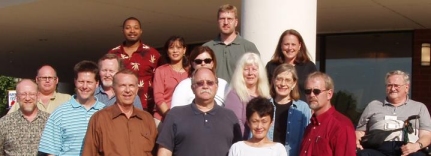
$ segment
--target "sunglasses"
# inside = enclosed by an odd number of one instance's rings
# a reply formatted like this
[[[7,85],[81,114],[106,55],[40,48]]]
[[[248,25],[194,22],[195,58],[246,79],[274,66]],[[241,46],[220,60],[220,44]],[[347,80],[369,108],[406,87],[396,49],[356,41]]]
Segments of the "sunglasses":
[[[196,59],[193,61],[197,64],[202,64],[203,61],[205,64],[209,64],[213,61],[212,60],[211,58],[207,58],[202,60],[200,59]]]
[[[205,81],[206,80],[203,80],[195,82],[195,86],[196,85],[199,87],[201,87],[205,85],[205,82],[208,86],[212,86],[217,83],[217,82],[209,80]]]
[[[317,96],[318,95],[323,92],[328,90],[313,89],[305,89],[304,91],[306,95],[310,95],[312,93]]]

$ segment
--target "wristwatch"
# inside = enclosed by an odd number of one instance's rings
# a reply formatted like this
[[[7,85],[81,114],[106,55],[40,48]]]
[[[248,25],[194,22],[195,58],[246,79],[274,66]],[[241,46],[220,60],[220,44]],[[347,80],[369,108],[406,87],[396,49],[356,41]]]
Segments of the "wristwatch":
[[[423,144],[420,142],[416,142],[419,144],[421,150],[423,148]]]

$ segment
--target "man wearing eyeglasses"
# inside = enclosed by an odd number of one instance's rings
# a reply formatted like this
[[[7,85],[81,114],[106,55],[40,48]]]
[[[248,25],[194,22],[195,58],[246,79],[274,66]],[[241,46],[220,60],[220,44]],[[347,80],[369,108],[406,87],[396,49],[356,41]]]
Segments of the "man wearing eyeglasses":
[[[229,149],[232,144],[241,139],[241,132],[237,117],[233,112],[214,103],[214,97],[218,87],[218,83],[215,74],[211,69],[205,68],[197,68],[192,74],[192,89],[195,96],[195,100],[191,104],[183,106],[178,106],[173,108],[168,112],[157,140],[159,145],[158,156],[187,155],[212,156],[218,156],[227,155]]]
[[[382,101],[375,100],[369,103],[363,112],[358,123],[356,130],[356,145],[359,150],[358,153],[359,156],[373,155],[377,156],[392,155],[397,155],[424,156],[426,155],[421,149],[428,146],[431,141],[431,120],[429,112],[427,108],[423,103],[415,101],[409,98],[408,94],[410,85],[409,75],[401,70],[396,70],[387,73],[385,78],[386,86],[386,98]],[[370,132],[374,133],[379,130],[387,131],[394,130],[396,131],[389,133],[379,140],[372,140],[380,143],[376,146],[372,146],[371,140],[365,141],[364,137],[366,134],[368,138],[372,135]],[[412,115],[419,115],[420,118],[409,121],[407,122],[411,124],[411,133],[400,129],[404,127],[404,121]]]
[[[256,47],[255,44],[241,37],[235,30],[238,24],[238,16],[237,9],[234,5],[226,4],[221,6],[218,10],[217,16],[218,26],[220,32],[218,36],[214,39],[204,44],[203,46],[207,46],[211,48],[214,52],[218,63],[217,68],[217,76],[225,80],[229,83],[231,79],[232,75],[235,70],[236,63],[241,57],[241,56],[247,52],[251,52],[259,54],[259,52]]]
[[[0,155],[36,155],[38,151],[38,146],[40,139],[41,134],[44,128],[45,124],[48,119],[49,115],[47,112],[40,111],[36,106],[37,100],[37,85],[31,80],[27,79],[23,79],[18,83],[16,87],[18,104],[20,105],[19,110],[6,115],[0,119]]]
[[[51,113],[60,105],[70,99],[72,97],[68,94],[67,94],[56,92],[58,82],[59,82],[56,72],[54,68],[48,65],[44,65],[37,71],[36,82],[38,86],[38,93],[37,106],[39,110]],[[14,104],[10,109],[8,113],[10,113],[16,111],[20,108],[20,104]]]
[[[310,119],[310,123],[306,128],[299,153],[300,156],[309,156],[313,155],[326,156],[352,156],[356,155],[354,126],[349,119],[337,111],[335,109],[331,104],[331,99],[334,92],[334,87],[332,79],[327,74],[319,72],[309,74],[305,82],[305,93],[310,109],[312,109],[314,113]]]

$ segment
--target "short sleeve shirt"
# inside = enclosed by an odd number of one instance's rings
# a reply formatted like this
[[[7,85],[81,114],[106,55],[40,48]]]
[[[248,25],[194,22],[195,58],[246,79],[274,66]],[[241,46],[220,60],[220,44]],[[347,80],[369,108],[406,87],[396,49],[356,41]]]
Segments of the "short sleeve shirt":
[[[254,53],[259,54],[259,52],[255,44],[247,40],[246,40],[239,35],[237,35],[233,42],[227,45],[221,41],[220,36],[217,37],[217,38],[206,43],[202,46],[207,46],[211,48],[214,52],[216,57],[217,63],[217,67],[216,72],[218,77],[223,79],[230,83],[231,79],[232,76],[238,61],[245,53],[250,52]]]
[[[200,156],[224,156],[228,154],[229,149],[232,144],[241,139],[241,134],[237,118],[236,117],[233,112],[215,104],[213,109],[208,112],[202,112],[195,106],[197,105],[193,103],[189,105],[174,107],[168,113],[162,126],[163,126],[157,140],[158,144],[172,151],[173,155],[180,156],[189,156],[193,155]]]
[[[40,100],[37,102],[37,106],[39,110],[44,111],[50,113],[51,113],[58,107],[62,104],[69,100],[71,97],[71,95],[62,93],[55,92],[53,97],[50,100],[47,106],[44,105]],[[19,107],[20,109],[18,102],[11,107],[11,108],[8,113],[10,113],[19,110]]]
[[[138,83],[139,89],[138,94],[141,100],[144,109],[149,109],[148,106],[153,107],[154,105],[152,83],[155,70],[158,64],[159,59],[160,55],[157,50],[149,46],[142,43],[135,52],[133,52],[130,56],[125,52],[123,47],[124,43],[107,52],[112,53],[120,57],[123,61],[124,67],[133,71],[138,75]]]

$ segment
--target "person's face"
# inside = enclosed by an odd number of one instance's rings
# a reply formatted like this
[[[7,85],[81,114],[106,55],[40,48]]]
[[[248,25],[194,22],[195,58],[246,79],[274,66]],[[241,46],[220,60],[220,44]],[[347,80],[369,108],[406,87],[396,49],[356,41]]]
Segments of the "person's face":
[[[289,35],[284,36],[283,39],[281,47],[281,49],[285,58],[285,59],[290,60],[294,60],[296,57],[301,47],[301,43],[300,45],[298,38],[296,36],[288,34]]]
[[[228,11],[226,12],[220,12],[219,15],[218,22],[219,28],[221,33],[225,35],[229,35],[233,33],[235,33],[235,29],[238,23],[238,19],[235,16],[234,12]]]
[[[215,95],[217,91],[218,85],[216,79],[214,75],[210,70],[211,69],[205,70],[207,69],[202,70],[201,68],[195,75],[192,84],[192,88],[193,92],[195,95],[195,99],[200,100],[207,100],[214,99]]]
[[[254,112],[250,118],[251,119],[248,119],[247,123],[251,130],[253,137],[253,138],[260,139],[267,137],[267,133],[269,128],[270,128],[272,122],[269,115],[268,115],[261,117],[257,114],[259,113]]]
[[[27,82],[22,82],[17,88],[17,102],[19,103],[20,109],[22,112],[26,113],[30,113],[34,111],[36,109],[37,105],[36,106],[37,100],[37,87],[33,83]]]
[[[93,98],[95,90],[98,85],[98,81],[96,81],[96,74],[95,74],[91,72],[79,72],[75,81],[76,92],[78,101],[86,101],[90,99],[91,98]]]
[[[129,74],[123,74],[121,73],[116,75],[115,82],[113,88],[117,99],[117,103],[123,105],[133,105],[134,100],[137,95],[138,89],[138,80],[136,77],[136,76]]]
[[[58,83],[58,78],[55,72],[51,67],[45,66],[40,69],[37,76],[36,77],[36,82],[40,91],[46,93],[52,93],[56,90],[56,86]]]
[[[142,32],[141,26],[140,26],[138,21],[134,20],[129,20],[125,22],[123,29],[123,33],[127,41],[131,42],[135,42],[139,41],[141,36]]]
[[[213,59],[209,53],[205,52],[204,52],[199,55],[193,60],[190,60],[194,62],[192,64],[194,69],[197,69],[203,67],[210,69],[213,69],[214,65],[213,60],[211,59]]]
[[[388,77],[386,84],[386,92],[387,98],[389,102],[394,102],[394,100],[396,100],[406,98],[409,89],[409,85],[405,83],[404,79],[402,75],[392,75]]]
[[[295,86],[296,85],[296,81],[293,78],[293,74],[287,71],[286,71],[277,75],[273,81],[274,86],[276,94],[276,95],[281,97],[285,97],[289,96],[292,90]]]
[[[249,65],[245,65],[243,71],[243,76],[245,83],[248,86],[246,87],[251,87],[256,85],[258,81],[259,75],[258,68],[259,67],[254,64],[247,64]]]
[[[174,42],[173,42],[168,49],[168,56],[172,63],[173,62],[178,62],[183,60],[181,59],[183,59],[186,52],[186,47],[183,47],[178,40]]]
[[[332,98],[333,92],[332,90],[326,90],[325,85],[323,78],[319,77],[315,77],[317,78],[312,78],[307,81],[305,85],[305,92],[306,96],[310,109],[314,110],[316,112],[322,108],[327,106],[330,105],[330,99]]]
[[[118,72],[119,66],[118,61],[115,59],[106,59],[104,60],[99,62],[99,66],[100,70],[99,71],[99,75],[101,79],[102,85],[105,87],[112,87],[113,81],[113,76]]]

